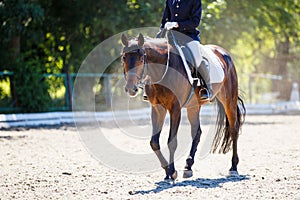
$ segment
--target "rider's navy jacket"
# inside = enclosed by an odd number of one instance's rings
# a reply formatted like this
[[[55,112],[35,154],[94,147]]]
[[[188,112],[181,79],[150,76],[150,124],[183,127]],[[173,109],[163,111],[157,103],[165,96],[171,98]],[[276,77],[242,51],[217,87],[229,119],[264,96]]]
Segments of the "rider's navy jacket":
[[[166,4],[162,19],[161,26],[161,28],[164,28],[166,22],[178,22],[178,28],[174,29],[191,37],[196,40],[199,40],[198,36],[199,32],[197,28],[199,26],[201,18],[202,10],[202,5],[201,0],[166,0]]]

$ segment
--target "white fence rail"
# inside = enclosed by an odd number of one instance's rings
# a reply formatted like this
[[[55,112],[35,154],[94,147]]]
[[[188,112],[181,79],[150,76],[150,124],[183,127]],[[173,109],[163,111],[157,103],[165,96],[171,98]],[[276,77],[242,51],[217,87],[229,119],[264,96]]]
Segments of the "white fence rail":
[[[143,108],[145,109],[133,110],[120,111],[98,112],[53,112],[43,113],[21,114],[0,114],[0,128],[21,127],[53,126],[58,125],[68,124],[83,123],[87,123],[91,121],[91,120],[99,122],[113,122],[117,120],[150,120],[150,108]],[[266,105],[254,105],[250,104],[246,105],[247,115],[261,115],[284,114],[300,114],[300,104],[299,100],[294,102],[288,102]],[[201,115],[206,116],[216,115],[215,106],[210,105],[204,106],[201,111]],[[182,118],[186,116],[185,108],[182,114]]]

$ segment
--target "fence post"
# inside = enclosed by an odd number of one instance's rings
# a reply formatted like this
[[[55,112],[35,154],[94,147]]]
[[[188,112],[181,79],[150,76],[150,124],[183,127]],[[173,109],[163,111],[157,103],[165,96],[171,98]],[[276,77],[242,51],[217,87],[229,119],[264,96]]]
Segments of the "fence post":
[[[252,101],[252,82],[254,81],[252,73],[251,75],[250,73],[248,85],[249,91],[249,100],[250,104],[254,103]]]
[[[73,81],[69,80],[73,77],[71,77],[69,72],[66,73],[67,84],[67,88],[66,86],[67,92],[66,94],[69,96],[67,96],[68,100],[68,104],[67,107],[68,105],[68,110],[71,111],[72,109],[72,103],[73,105],[72,98],[72,86],[71,82]]]
[[[106,75],[102,77],[104,77],[105,93],[105,99],[107,107],[110,108],[111,106],[111,90],[110,83],[111,75],[109,74],[104,74]]]

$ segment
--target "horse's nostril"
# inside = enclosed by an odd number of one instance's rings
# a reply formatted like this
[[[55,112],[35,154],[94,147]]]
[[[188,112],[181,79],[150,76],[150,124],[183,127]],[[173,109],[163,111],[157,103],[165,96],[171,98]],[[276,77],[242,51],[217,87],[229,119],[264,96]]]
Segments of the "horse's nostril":
[[[126,93],[128,92],[128,88],[126,87],[124,88]]]

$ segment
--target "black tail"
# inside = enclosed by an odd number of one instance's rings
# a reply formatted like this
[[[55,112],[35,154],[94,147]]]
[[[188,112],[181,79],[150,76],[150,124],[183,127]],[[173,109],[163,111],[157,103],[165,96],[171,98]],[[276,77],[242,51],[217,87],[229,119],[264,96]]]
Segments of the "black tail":
[[[231,149],[232,145],[233,137],[238,137],[238,136],[240,129],[244,122],[246,111],[243,100],[239,97],[238,98],[237,113],[236,130],[238,130],[234,133],[237,135],[231,135],[230,130],[228,119],[223,105],[222,104],[219,100],[217,100],[218,112],[218,114],[216,124],[216,133],[211,151],[215,154],[219,148],[219,153],[226,153]],[[222,145],[219,147],[220,143]]]

